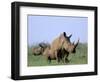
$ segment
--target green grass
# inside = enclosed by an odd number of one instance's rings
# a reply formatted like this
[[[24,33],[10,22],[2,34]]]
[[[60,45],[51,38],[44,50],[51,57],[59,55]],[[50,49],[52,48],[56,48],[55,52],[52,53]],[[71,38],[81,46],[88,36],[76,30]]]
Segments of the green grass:
[[[68,64],[67,62],[66,65],[72,65],[83,64],[87,64],[88,62],[87,63],[88,56],[87,51],[88,47],[87,49],[87,44],[84,44],[80,43],[77,48],[76,51],[76,53],[74,54],[70,54],[68,58],[69,60]],[[48,63],[48,62],[45,57],[41,55],[37,56],[34,56],[32,53],[32,48],[28,48],[28,66],[44,66],[57,65],[64,65],[66,64],[61,62],[59,64],[56,60],[52,60],[51,63]]]

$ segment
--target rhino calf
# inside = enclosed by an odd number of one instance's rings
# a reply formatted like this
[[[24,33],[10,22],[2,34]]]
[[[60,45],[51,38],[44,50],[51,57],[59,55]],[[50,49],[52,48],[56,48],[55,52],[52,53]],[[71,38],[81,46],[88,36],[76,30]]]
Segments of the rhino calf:
[[[35,47],[32,49],[33,55],[38,56],[38,55],[42,55],[44,51],[49,45],[50,44],[43,43],[39,43],[38,47]]]

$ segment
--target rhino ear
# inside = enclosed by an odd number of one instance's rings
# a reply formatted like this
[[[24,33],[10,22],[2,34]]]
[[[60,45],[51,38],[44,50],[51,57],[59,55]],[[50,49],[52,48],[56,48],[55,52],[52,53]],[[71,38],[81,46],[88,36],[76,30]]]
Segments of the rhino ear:
[[[40,44],[38,45],[42,48],[44,48],[42,44]]]
[[[63,34],[66,38],[66,32],[63,32]]]
[[[72,34],[67,37],[69,38],[73,37],[72,36]]]
[[[66,37],[66,32],[62,32],[64,33],[60,34],[60,39],[64,39],[62,38]]]

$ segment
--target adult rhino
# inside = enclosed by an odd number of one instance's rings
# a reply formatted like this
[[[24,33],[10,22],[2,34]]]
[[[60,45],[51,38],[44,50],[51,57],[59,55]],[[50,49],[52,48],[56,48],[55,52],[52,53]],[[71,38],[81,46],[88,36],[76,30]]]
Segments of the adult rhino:
[[[73,35],[68,36],[67,37],[65,32],[61,33],[63,34],[59,34],[61,35],[55,39],[54,40],[50,46],[51,47],[47,47],[44,52],[43,54],[44,54],[49,61],[50,62],[52,61],[50,60],[55,60],[56,59],[59,63],[61,59],[62,61],[62,59],[65,60],[64,57],[66,58],[67,58],[69,53],[75,53],[77,45],[78,45],[79,41],[79,39],[76,44],[70,42],[70,37]],[[65,56],[65,54],[67,54],[66,57]]]

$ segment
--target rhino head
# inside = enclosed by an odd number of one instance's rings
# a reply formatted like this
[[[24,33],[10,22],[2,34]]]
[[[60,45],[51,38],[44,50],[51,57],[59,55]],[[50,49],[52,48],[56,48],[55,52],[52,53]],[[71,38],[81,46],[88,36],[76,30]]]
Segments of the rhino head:
[[[76,51],[76,47],[77,47],[79,43],[79,38],[78,40],[75,44],[74,41],[72,44],[70,40],[70,39],[72,35],[72,34],[69,36],[68,37],[64,31],[62,35],[63,38],[60,39],[63,39],[62,46],[63,49],[69,53],[75,53]]]

